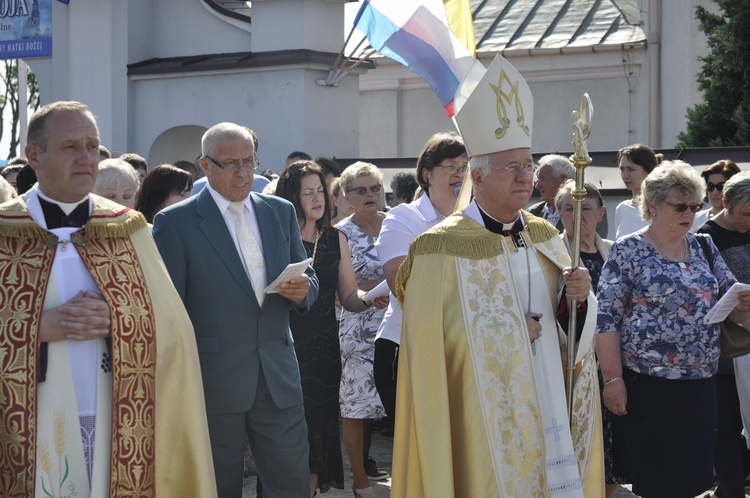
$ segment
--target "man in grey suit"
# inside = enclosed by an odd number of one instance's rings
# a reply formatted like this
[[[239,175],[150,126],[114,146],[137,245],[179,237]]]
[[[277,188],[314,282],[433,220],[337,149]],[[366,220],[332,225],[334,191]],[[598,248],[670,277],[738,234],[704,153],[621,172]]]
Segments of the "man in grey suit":
[[[313,270],[308,266],[306,273],[280,285],[277,294],[263,294],[263,288],[277,277],[288,264],[304,260],[307,256],[301,241],[297,218],[292,204],[280,198],[251,193],[255,158],[252,137],[244,127],[230,123],[221,123],[209,129],[202,138],[200,163],[209,183],[200,193],[157,214],[154,220],[153,235],[175,286],[183,300],[196,332],[207,408],[209,430],[219,498],[241,498],[242,492],[244,441],[247,434],[266,498],[305,498],[310,496],[307,434],[299,372],[288,321],[290,309],[306,312],[317,296],[318,282]]]

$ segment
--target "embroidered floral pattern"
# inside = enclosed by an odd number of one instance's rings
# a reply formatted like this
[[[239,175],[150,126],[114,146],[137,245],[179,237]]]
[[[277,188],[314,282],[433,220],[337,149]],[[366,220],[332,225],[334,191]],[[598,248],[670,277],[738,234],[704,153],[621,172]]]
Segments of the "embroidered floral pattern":
[[[545,475],[544,466],[542,422],[538,407],[528,401],[534,389],[531,372],[532,366],[526,336],[521,333],[505,333],[501,342],[497,338],[498,331],[516,331],[524,329],[524,316],[516,314],[513,304],[514,287],[504,274],[508,258],[501,256],[480,260],[456,259],[459,283],[463,283],[460,295],[466,315],[467,338],[475,364],[475,373],[481,400],[487,400],[483,410],[491,447],[496,450],[493,459],[502,482],[498,482],[499,489],[507,496],[546,496],[541,476]],[[508,358],[516,358],[512,363]]]

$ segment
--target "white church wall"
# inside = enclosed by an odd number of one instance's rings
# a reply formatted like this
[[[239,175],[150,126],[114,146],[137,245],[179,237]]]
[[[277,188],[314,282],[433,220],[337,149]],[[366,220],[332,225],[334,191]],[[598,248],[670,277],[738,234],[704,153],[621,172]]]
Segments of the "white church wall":
[[[533,149],[538,152],[571,150],[572,130],[571,112],[579,107],[583,93],[588,92],[594,104],[595,114],[592,134],[589,144],[590,150],[613,150],[632,143],[648,141],[648,73],[641,68],[645,58],[644,49],[634,49],[633,53],[628,54],[629,62],[623,62],[626,54],[620,50],[597,54],[590,52],[572,55],[509,57],[530,85],[535,100]],[[436,131],[454,128],[433,91],[407,69],[392,61],[379,59],[377,68],[360,77],[360,156],[365,157],[393,157],[417,155],[427,138]],[[488,67],[492,58],[484,57],[481,62]]]
[[[338,53],[342,44],[342,33],[344,21],[344,10],[341,5],[346,0],[305,0],[301,3],[297,0],[255,0],[252,5],[254,19],[263,19],[263,22],[252,23],[253,41],[253,50],[259,52],[276,50],[304,48],[315,50]]]
[[[165,131],[177,126],[191,125],[207,127],[222,121],[230,121],[252,128],[259,136],[259,156],[262,169],[282,170],[288,153],[300,149],[314,156],[321,155],[344,157],[356,157],[359,138],[357,130],[358,106],[344,106],[340,102],[358,102],[356,78],[345,78],[337,89],[317,86],[314,81],[325,76],[325,71],[299,68],[286,69],[215,74],[211,75],[184,75],[178,78],[156,79],[139,79],[134,84],[134,107],[131,133],[136,153],[149,154],[153,142]]]
[[[199,0],[152,0],[154,4],[153,35],[154,41],[153,45],[154,57],[169,57],[206,54],[240,52],[253,50],[250,33],[226,22],[209,12]],[[132,36],[137,36],[138,26],[131,26]]]
[[[201,153],[201,139],[207,128],[200,126],[190,126],[178,126],[165,131],[155,139],[149,153],[146,157],[150,168],[163,164],[172,164],[180,160],[186,160],[192,162]]]

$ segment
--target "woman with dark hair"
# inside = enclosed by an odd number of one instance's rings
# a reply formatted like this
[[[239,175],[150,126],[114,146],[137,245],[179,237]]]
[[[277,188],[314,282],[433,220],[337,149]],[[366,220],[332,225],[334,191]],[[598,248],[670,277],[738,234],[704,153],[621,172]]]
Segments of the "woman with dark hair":
[[[5,167],[0,170],[0,175],[16,190],[16,179],[18,174],[24,166],[28,165],[28,162],[18,162],[22,160],[25,161],[25,158],[15,158],[9,162]],[[16,162],[11,162],[15,160]]]
[[[151,170],[144,179],[141,188],[138,192],[135,205],[135,209],[143,214],[149,224],[153,223],[154,216],[163,209],[189,197],[193,184],[192,175],[186,171],[169,164],[163,164]]]
[[[468,166],[468,157],[462,138],[454,132],[439,132],[429,138],[418,158],[416,166],[416,179],[424,194],[413,202],[400,204],[389,211],[384,221],[376,246],[386,279],[393,295],[398,268],[405,259],[411,242],[418,236],[454,212],[456,201],[456,187],[462,183]],[[395,408],[398,356],[401,333],[402,312],[397,300],[392,298],[376,335],[374,359],[374,376],[377,389],[386,412],[390,420],[395,420]]]
[[[308,426],[309,456],[311,476],[311,490],[324,492],[332,487],[343,489],[344,483],[339,424],[339,389],[341,377],[341,358],[335,307],[336,293],[344,309],[354,312],[362,312],[374,306],[384,308],[388,299],[364,302],[365,291],[359,290],[351,261],[349,246],[344,234],[331,226],[331,202],[323,172],[317,164],[311,161],[298,161],[288,166],[278,180],[276,195],[289,200],[295,207],[305,248],[319,281],[319,294],[311,309],[304,316],[290,311],[290,324],[301,376],[306,421]],[[366,498],[374,496],[372,488],[354,489],[355,496]]]
[[[408,172],[400,172],[394,176],[390,183],[393,196],[392,200],[389,204],[391,208],[392,208],[402,203],[408,203],[412,201],[418,185],[416,181],[414,173]]]
[[[622,180],[625,184],[626,189],[632,191],[632,198],[622,202],[617,206],[615,215],[616,239],[637,231],[647,226],[648,222],[644,221],[641,216],[637,204],[637,199],[640,194],[642,182],[649,174],[663,159],[663,154],[656,154],[647,146],[640,144],[634,144],[622,148],[618,151],[617,158]]]
[[[706,184],[707,197],[710,204],[709,208],[696,214],[696,224],[699,229],[703,224],[718,214],[724,209],[723,202],[723,189],[726,182],[733,176],[741,171],[738,165],[730,159],[726,159],[718,161],[707,167],[700,173]]]

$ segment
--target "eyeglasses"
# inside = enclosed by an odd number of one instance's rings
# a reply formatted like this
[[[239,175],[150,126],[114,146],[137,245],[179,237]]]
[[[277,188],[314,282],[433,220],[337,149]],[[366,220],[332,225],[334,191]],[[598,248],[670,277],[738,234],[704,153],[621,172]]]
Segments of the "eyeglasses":
[[[709,192],[715,189],[716,189],[720,192],[722,192],[725,184],[725,182],[720,182],[715,184],[711,182],[707,182],[706,187]]]
[[[511,174],[515,176],[519,176],[523,172],[534,175],[537,169],[538,169],[538,165],[532,163],[527,165],[517,164],[511,164],[506,166],[498,167],[490,165],[491,168],[498,171],[506,171]]]
[[[229,169],[231,171],[236,174],[242,169],[248,171],[252,171],[256,168],[259,163],[257,159],[258,158],[246,159],[241,162],[236,160],[227,161],[223,163],[208,155],[203,156],[208,159],[221,169],[225,170]]]
[[[683,213],[689,209],[692,213],[696,213],[702,209],[703,205],[702,203],[697,204],[689,205],[685,203],[676,204],[669,202],[665,202],[665,204],[673,208],[677,213]]]
[[[350,189],[346,190],[347,193],[353,192],[360,196],[366,195],[368,191],[373,194],[376,194],[382,191],[382,184],[377,184],[369,187],[362,187]]]
[[[446,164],[440,164],[445,171],[450,174],[462,174],[466,173],[468,166],[464,165],[463,166],[455,164],[450,163]]]

